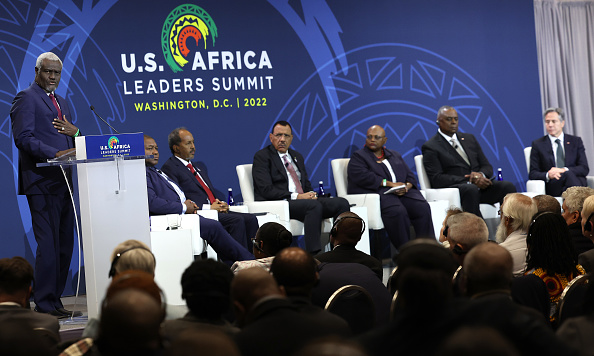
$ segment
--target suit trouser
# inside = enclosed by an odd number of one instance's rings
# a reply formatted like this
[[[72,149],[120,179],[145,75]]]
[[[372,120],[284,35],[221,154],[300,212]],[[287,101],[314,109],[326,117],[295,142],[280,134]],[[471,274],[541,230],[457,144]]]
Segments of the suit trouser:
[[[317,252],[321,250],[321,242],[320,238],[321,232],[322,220],[331,217],[335,218],[342,213],[351,210],[347,200],[339,197],[329,198],[321,197],[317,199],[301,199],[289,201],[289,210],[291,219],[295,219],[304,222],[304,233],[306,250],[310,252]]]
[[[493,184],[485,189],[479,189],[475,184],[460,184],[453,187],[460,189],[459,190],[462,208],[466,212],[470,212],[482,218],[479,205],[481,203],[494,204],[498,202],[502,203],[503,199],[507,194],[516,192],[516,188],[511,182],[503,181],[493,181]]]
[[[395,195],[392,196],[380,194],[381,204],[381,215],[384,227],[393,245],[398,249],[404,244],[410,240],[410,225],[412,224],[415,230],[416,237],[428,237],[435,238],[431,212],[429,204],[424,200],[414,199],[406,196],[406,195],[399,197]]]
[[[228,233],[241,245],[250,251],[252,250],[252,245],[251,238],[255,237],[259,227],[257,218],[255,215],[246,213],[241,213],[229,211],[228,213],[218,213],[218,219]]]
[[[221,258],[223,260],[234,262],[234,261],[251,260],[255,257],[242,245],[235,241],[223,227],[221,223],[215,220],[206,218],[199,216],[201,237],[209,243]]]
[[[32,221],[32,226],[37,244],[34,275],[34,300],[38,310],[48,312],[63,307],[60,298],[65,288],[71,261],[74,242],[74,213],[69,193],[65,193],[57,195],[27,195]]]
[[[545,183],[546,190],[546,194],[557,197],[557,196],[561,196],[564,191],[568,188],[574,186],[586,186],[586,179],[582,177],[577,177],[571,170],[564,172],[559,180],[552,179]]]

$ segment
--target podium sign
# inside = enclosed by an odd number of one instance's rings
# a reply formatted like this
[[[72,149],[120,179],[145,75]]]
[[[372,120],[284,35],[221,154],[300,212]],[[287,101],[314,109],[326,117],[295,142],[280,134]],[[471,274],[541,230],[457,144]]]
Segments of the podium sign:
[[[116,245],[128,239],[140,240],[150,246],[150,226],[147,193],[143,133],[95,136],[81,136],[76,138],[77,164],[81,221],[85,266],[86,287],[89,318],[97,317],[106,290],[110,282],[108,276],[111,254]],[[101,151],[106,156],[101,156]]]

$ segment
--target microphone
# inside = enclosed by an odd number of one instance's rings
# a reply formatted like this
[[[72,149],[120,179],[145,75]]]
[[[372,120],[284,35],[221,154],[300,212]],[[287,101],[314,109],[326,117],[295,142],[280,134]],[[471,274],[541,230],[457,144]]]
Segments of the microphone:
[[[120,132],[119,132],[114,128],[105,120],[98,114],[97,114],[93,105],[91,105],[90,108],[96,116],[100,119],[114,131],[115,133],[120,134]]]

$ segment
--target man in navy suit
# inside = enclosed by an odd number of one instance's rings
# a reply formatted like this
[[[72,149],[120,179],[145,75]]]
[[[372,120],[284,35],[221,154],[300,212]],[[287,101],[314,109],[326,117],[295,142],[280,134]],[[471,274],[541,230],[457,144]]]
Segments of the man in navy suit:
[[[359,194],[376,193],[380,195],[381,215],[387,233],[393,245],[397,248],[410,240],[410,225],[413,225],[417,237],[428,237],[435,238],[430,208],[427,202],[418,189],[415,177],[398,152],[385,148],[387,140],[385,131],[380,125],[374,125],[368,129],[364,148],[353,153],[348,166],[348,194]],[[401,188],[390,193],[384,194],[390,189],[396,187]]]
[[[289,204],[289,211],[291,219],[296,219],[304,223],[306,251],[316,254],[321,250],[321,243],[320,239],[322,222],[325,218],[335,217],[344,212],[350,210],[348,201],[338,197],[333,198],[319,197],[313,190],[306,171],[303,156],[299,153],[289,148],[292,141],[292,129],[289,123],[285,121],[275,123],[269,137],[272,144],[255,153],[252,171],[255,199],[259,201],[268,200],[287,200]]]
[[[252,246],[251,238],[255,237],[259,227],[257,217],[252,214],[231,212],[227,203],[216,198],[213,185],[206,173],[206,169],[200,163],[191,161],[195,154],[195,147],[193,135],[185,128],[177,128],[168,135],[169,147],[174,156],[170,157],[162,166],[162,170],[179,185],[187,197],[193,201],[199,206],[209,204],[211,210],[217,210],[219,221],[230,235],[243,246],[250,250]]]
[[[586,176],[589,172],[588,164],[583,143],[580,137],[564,134],[562,130],[565,124],[563,112],[562,108],[550,108],[545,111],[544,115],[545,125],[548,135],[533,141],[530,159],[530,166],[529,179],[534,180],[545,180],[546,194],[553,196],[560,196],[568,187],[575,186],[586,186]]]
[[[493,204],[497,202],[501,203],[506,194],[516,192],[515,186],[511,183],[506,181],[492,181],[493,168],[488,161],[475,137],[470,134],[458,132],[458,113],[452,106],[443,106],[438,110],[437,123],[439,127],[438,133],[422,145],[423,163],[428,177],[433,188],[440,188],[453,187],[459,189],[460,197],[463,210],[482,217],[479,207],[480,203]]]
[[[159,156],[158,147],[154,139],[148,135],[144,135],[145,154],[154,157],[145,159],[147,186],[147,191],[150,215],[181,214],[193,214],[200,208],[191,200],[186,198],[184,193],[177,184],[172,181],[166,174],[155,168],[159,160]],[[224,261],[233,261],[250,260],[254,259],[253,255],[244,247],[238,243],[226,232],[221,224],[217,221],[199,216],[200,224],[201,237],[208,242]]]
[[[71,117],[68,101],[55,93],[61,79],[62,62],[55,54],[48,52],[38,56],[35,68],[35,83],[17,94],[13,101],[10,115],[15,144],[19,151],[18,178],[18,194],[26,195],[31,215],[33,230],[37,244],[35,271],[34,299],[37,311],[51,314],[55,316],[70,316],[74,313],[64,309],[60,298],[67,280],[74,243],[74,213],[66,181],[59,167],[36,167],[36,164],[55,158],[74,153],[74,138],[80,134],[78,128],[70,123]],[[71,181],[71,171],[65,167],[67,179]]]

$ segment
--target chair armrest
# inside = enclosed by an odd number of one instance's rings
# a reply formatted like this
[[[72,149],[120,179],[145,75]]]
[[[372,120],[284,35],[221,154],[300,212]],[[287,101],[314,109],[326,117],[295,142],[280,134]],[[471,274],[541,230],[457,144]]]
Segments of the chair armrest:
[[[436,189],[425,189],[426,196],[426,200],[428,201],[447,200],[450,207],[451,206],[455,206],[461,208],[461,204],[459,192],[458,188],[440,188]]]
[[[245,205],[236,205],[234,206],[229,206],[229,211],[241,213],[249,213],[249,208]]]
[[[546,194],[545,183],[543,180],[528,180],[526,183],[526,191],[532,193],[542,194]]]
[[[270,213],[274,214],[278,216],[281,224],[288,226],[290,218],[289,211],[289,206],[288,202],[283,200],[277,201],[263,201],[245,202],[245,200],[243,204],[247,206],[250,213]]]
[[[206,218],[219,221],[218,220],[218,212],[215,210],[205,210],[201,209],[197,211],[197,214],[205,218]]]
[[[367,210],[369,229],[376,230],[383,229],[384,225],[381,217],[380,198],[379,194],[373,193],[367,194],[348,194],[343,196],[349,203],[359,207],[366,207]]]
[[[587,181],[587,186],[594,189],[594,176],[588,176],[586,177]]]

